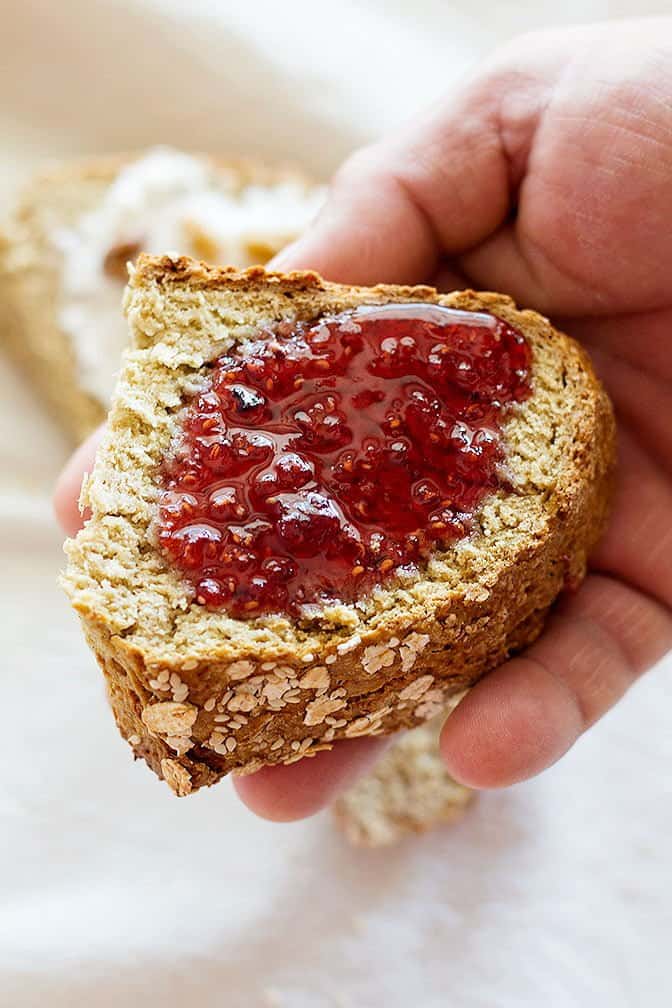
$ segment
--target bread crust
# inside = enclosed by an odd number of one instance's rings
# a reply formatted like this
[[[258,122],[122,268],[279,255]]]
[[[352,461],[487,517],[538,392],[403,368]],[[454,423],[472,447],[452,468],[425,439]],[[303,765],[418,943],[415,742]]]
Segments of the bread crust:
[[[468,291],[443,295],[428,287],[379,286],[368,289],[326,283],[315,273],[270,274],[259,268],[242,271],[216,269],[188,259],[141,257],[126,296],[136,349],[128,355],[106,438],[82,497],[93,516],[67,548],[69,562],[63,581],[106,678],[110,702],[120,730],[135,752],[181,796],[213,783],[229,772],[249,773],[266,764],[289,763],[332,746],[335,739],[386,733],[420,724],[445,709],[449,700],[538,636],[551,605],[564,587],[577,585],[585,573],[587,553],[605,526],[614,464],[614,423],[610,404],[583,350],[534,312],[518,311],[509,297]],[[151,520],[156,511],[155,464],[165,450],[171,419],[185,395],[176,390],[176,373],[191,381],[222,350],[210,331],[229,311],[265,321],[282,311],[308,318],[363,303],[426,301],[471,311],[488,310],[522,330],[533,348],[533,395],[505,424],[504,432],[518,490],[491,496],[479,510],[474,534],[435,558],[416,581],[380,588],[357,607],[298,625],[278,616],[238,622],[223,614],[206,614],[179,594],[178,579],[151,544]],[[117,567],[120,581],[109,584]]]
[[[81,215],[94,209],[122,169],[143,156],[143,152],[96,158],[53,166],[36,176],[26,187],[0,230],[0,329],[3,334],[3,344],[30,378],[34,386],[54,417],[75,442],[81,441],[104,421],[108,409],[80,383],[75,352],[68,335],[59,324],[58,313],[61,291],[61,254],[50,242],[50,231],[73,226]],[[213,164],[226,187],[236,192],[249,185],[274,185],[291,180],[309,187],[314,184],[298,169],[290,165],[271,165],[252,158],[231,158],[196,155]]]

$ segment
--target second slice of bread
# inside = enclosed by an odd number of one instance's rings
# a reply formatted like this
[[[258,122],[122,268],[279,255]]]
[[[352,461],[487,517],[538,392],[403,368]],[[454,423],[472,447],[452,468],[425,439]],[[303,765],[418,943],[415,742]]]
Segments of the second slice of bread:
[[[117,725],[134,750],[181,796],[230,772],[247,773],[269,763],[287,763],[332,746],[336,739],[389,732],[421,723],[446,708],[447,701],[538,636],[552,602],[567,583],[578,583],[585,572],[587,553],[605,525],[615,448],[611,407],[582,349],[533,311],[519,311],[507,296],[467,291],[443,295],[428,287],[357,288],[327,283],[313,273],[273,274],[261,270],[219,270],[191,260],[142,256],[125,297],[134,348],[127,353],[108,428],[81,500],[91,514],[78,536],[67,544],[68,564],[63,582],[105,675]],[[499,490],[480,504],[470,536],[435,554],[415,579],[387,582],[353,604],[332,604],[300,621],[274,614],[241,621],[195,604],[187,584],[156,547],[153,533],[159,493],[157,473],[175,434],[179,411],[207,372],[208,364],[264,326],[285,320],[310,319],[369,303],[430,302],[469,311],[490,311],[524,333],[532,352],[532,396],[509,414],[503,429],[512,491]]]
[[[401,842],[407,836],[424,832],[460,821],[476,794],[450,777],[439,752],[439,737],[445,718],[451,712],[447,710],[435,719],[401,735],[379,759],[372,770],[357,781],[338,798],[332,809],[336,823],[349,842],[355,846],[377,848]]]
[[[29,182],[0,229],[0,323],[2,342],[23,365],[39,394],[68,434],[79,441],[104,420],[126,336],[118,306],[127,277],[126,262],[135,259],[140,249],[185,253],[240,267],[264,262],[299,234],[321,201],[321,189],[295,169],[251,160],[205,157],[157,147],[132,157],[106,157],[70,162],[42,172]]]

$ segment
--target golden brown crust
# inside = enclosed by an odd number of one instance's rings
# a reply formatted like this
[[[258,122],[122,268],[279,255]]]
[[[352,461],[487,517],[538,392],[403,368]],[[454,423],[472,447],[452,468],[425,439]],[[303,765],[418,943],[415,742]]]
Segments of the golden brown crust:
[[[469,291],[442,295],[427,287],[354,288],[328,283],[313,273],[269,274],[262,269],[218,270],[187,259],[142,257],[132,280],[126,302],[137,348],[129,355],[110,422],[110,431],[84,495],[94,517],[68,548],[70,560],[64,583],[106,676],[111,703],[122,733],[141,757],[181,795],[215,781],[228,772],[247,773],[266,763],[289,762],[330,746],[336,738],[391,732],[418,724],[445,708],[447,700],[536,638],[559,591],[583,577],[587,554],[603,527],[607,512],[614,452],[613,420],[610,405],[582,349],[534,312],[519,312],[507,296]],[[416,582],[393,584],[348,607],[299,624],[274,616],[242,622],[192,606],[178,578],[151,546],[151,523],[155,505],[154,469],[169,442],[175,408],[207,361],[220,352],[223,319],[234,342],[252,323],[292,313],[305,318],[367,302],[426,300],[468,310],[490,310],[524,331],[534,352],[534,395],[507,421],[508,458],[517,493],[493,495],[481,507],[473,536],[434,558]]]
[[[80,216],[98,205],[120,170],[143,154],[109,156],[53,166],[37,175],[26,187],[0,232],[0,325],[4,346],[28,374],[41,398],[64,429],[76,441],[80,441],[105,420],[107,408],[81,385],[74,347],[58,321],[58,306],[60,302],[62,257],[50,240],[52,231],[73,226]],[[270,165],[252,158],[230,158],[199,155],[214,164],[223,184],[235,192],[249,185],[274,185],[287,181],[295,181],[308,187],[312,184],[300,170],[289,164]],[[278,249],[258,247],[259,255],[271,255]]]

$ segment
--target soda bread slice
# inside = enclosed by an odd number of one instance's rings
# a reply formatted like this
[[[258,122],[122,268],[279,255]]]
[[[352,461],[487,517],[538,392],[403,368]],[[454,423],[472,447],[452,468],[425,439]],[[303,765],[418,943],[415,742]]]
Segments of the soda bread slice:
[[[294,169],[247,160],[213,159],[159,147],[133,157],[114,157],[75,162],[46,171],[29,183],[0,232],[0,325],[3,343],[27,370],[37,390],[66,431],[78,441],[101,423],[106,415],[127,333],[118,308],[127,278],[126,263],[142,251],[178,252],[241,267],[265,262],[302,231],[321,201],[321,190]]]
[[[534,311],[519,311],[507,296],[469,291],[441,294],[428,287],[379,286],[368,289],[327,283],[314,273],[273,274],[256,267],[242,272],[210,267],[186,258],[140,256],[124,299],[134,347],[127,352],[107,428],[92,474],[85,481],[80,502],[90,516],[76,538],[66,544],[68,562],[63,583],[106,677],[110,701],[120,730],[135,752],[181,796],[214,782],[229,772],[248,773],[266,764],[288,763],[330,747],[336,739],[392,732],[424,722],[446,708],[447,701],[539,635],[551,604],[564,587],[578,585],[586,569],[586,556],[606,522],[614,456],[614,425],[610,404],[583,350]],[[471,535],[434,555],[416,577],[388,581],[352,604],[331,604],[297,619],[275,614],[240,620],[194,603],[191,589],[155,545],[159,471],[177,430],[180,408],[202,383],[210,363],[265,325],[389,302],[428,302],[469,311],[490,311],[523,332],[532,352],[532,395],[508,414],[503,428],[511,490],[497,490],[478,507]]]

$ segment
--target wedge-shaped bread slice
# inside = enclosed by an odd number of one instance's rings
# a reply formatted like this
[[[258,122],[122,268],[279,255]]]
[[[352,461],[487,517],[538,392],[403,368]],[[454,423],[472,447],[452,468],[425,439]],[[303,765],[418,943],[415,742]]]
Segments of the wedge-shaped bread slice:
[[[0,230],[0,327],[3,347],[9,348],[28,372],[40,396],[73,439],[82,439],[106,416],[127,334],[118,307],[127,278],[126,266],[141,250],[182,253],[241,267],[265,262],[302,231],[321,203],[321,190],[294,169],[248,160],[215,159],[157,147],[133,157],[111,157],[66,163],[42,173],[28,184]]]
[[[443,295],[428,287],[357,288],[328,283],[313,273],[274,274],[255,268],[241,272],[215,269],[189,259],[140,257],[127,291],[126,306],[134,348],[127,353],[107,428],[94,469],[83,488],[82,501],[90,516],[78,536],[67,544],[68,564],[63,583],[107,679],[110,699],[120,730],[135,751],[181,795],[232,772],[247,773],[265,764],[289,762],[331,746],[336,739],[389,732],[421,723],[446,708],[447,700],[539,635],[551,604],[564,587],[577,585],[585,571],[587,553],[604,527],[615,447],[611,407],[582,349],[536,313],[517,310],[508,296],[468,291]],[[488,496],[477,509],[469,535],[431,557],[414,576],[392,577],[354,602],[311,607],[301,619],[279,614],[240,619],[196,603],[192,588],[156,545],[159,475],[179,427],[180,411],[220,356],[267,325],[391,302],[422,302],[494,314],[523,333],[530,347],[532,395],[508,413],[503,429],[509,485]]]

